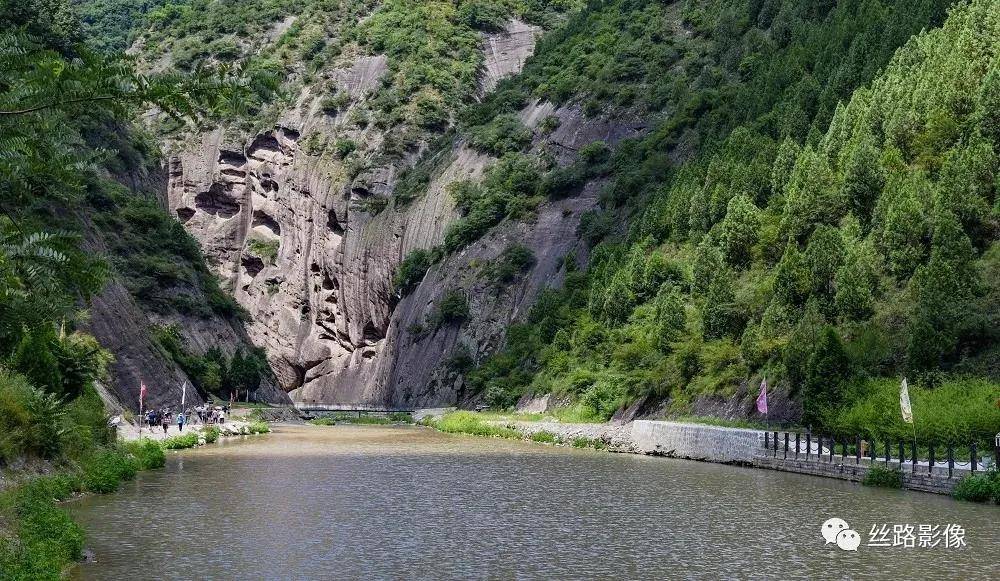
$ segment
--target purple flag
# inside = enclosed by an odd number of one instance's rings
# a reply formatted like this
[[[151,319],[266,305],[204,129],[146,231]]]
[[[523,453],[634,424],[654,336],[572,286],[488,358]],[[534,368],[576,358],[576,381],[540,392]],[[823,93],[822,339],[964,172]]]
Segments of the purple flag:
[[[762,381],[759,394],[756,400],[756,406],[759,413],[767,414],[768,410],[767,395],[767,391],[766,376]]]

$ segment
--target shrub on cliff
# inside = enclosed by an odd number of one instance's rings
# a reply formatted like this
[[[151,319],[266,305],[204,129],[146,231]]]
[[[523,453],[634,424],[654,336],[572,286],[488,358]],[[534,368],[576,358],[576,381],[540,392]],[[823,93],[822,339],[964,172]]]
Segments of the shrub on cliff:
[[[464,293],[458,289],[453,289],[446,292],[439,301],[435,310],[428,320],[429,324],[435,328],[439,328],[443,326],[462,323],[469,317],[469,308],[467,299]]]
[[[518,275],[527,270],[534,264],[535,260],[534,254],[530,248],[520,244],[515,244],[508,247],[494,260],[489,263],[483,270],[483,274],[492,284],[497,285],[507,284],[513,281]]]
[[[401,297],[405,296],[415,289],[423,278],[432,263],[431,253],[424,249],[415,249],[408,253],[398,267],[393,277],[393,286],[396,293]]]
[[[500,157],[506,154],[519,151],[531,143],[532,132],[522,124],[515,114],[503,114],[495,117],[486,124],[473,127],[468,130],[470,145],[481,152]]]

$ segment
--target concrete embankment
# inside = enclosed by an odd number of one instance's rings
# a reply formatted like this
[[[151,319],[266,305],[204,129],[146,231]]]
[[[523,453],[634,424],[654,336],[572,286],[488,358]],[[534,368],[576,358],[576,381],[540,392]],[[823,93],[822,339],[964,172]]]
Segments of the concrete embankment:
[[[563,442],[570,443],[579,438],[600,441],[605,449],[615,452],[654,455],[711,462],[732,464],[862,482],[872,466],[901,471],[903,488],[949,495],[957,483],[970,472],[967,466],[952,468],[950,475],[947,465],[939,464],[929,468],[926,461],[918,461],[915,468],[910,462],[878,457],[873,461],[869,458],[850,455],[830,454],[829,448],[820,446],[813,440],[807,454],[804,440],[796,454],[794,434],[787,453],[782,442],[777,449],[766,431],[664,421],[638,420],[623,425],[562,423],[555,421],[512,421],[498,420],[493,422],[516,430],[527,438],[539,432],[549,432]]]

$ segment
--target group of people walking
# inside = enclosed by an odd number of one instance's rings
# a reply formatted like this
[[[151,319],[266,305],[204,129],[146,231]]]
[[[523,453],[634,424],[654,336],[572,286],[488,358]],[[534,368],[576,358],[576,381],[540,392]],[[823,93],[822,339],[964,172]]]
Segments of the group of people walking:
[[[175,415],[168,406],[158,410],[152,408],[145,413],[144,420],[151,431],[157,426],[161,426],[164,434],[168,433],[169,426],[173,423],[177,424],[179,432],[183,432],[184,426],[191,421],[196,420],[202,424],[222,424],[230,410],[229,406],[216,406],[200,405],[193,408],[189,408],[185,411],[180,411]]]
[[[148,410],[145,414],[145,420],[151,432],[156,425],[162,426],[163,432],[166,434],[170,425],[175,418],[172,411],[168,406],[158,410],[154,409]],[[183,426],[186,420],[184,413],[181,412],[176,415],[176,421],[180,430],[183,431]]]
[[[206,424],[220,424],[225,423],[226,416],[229,415],[230,407],[228,404],[224,406],[217,406],[201,405],[194,408],[196,414],[201,423]]]

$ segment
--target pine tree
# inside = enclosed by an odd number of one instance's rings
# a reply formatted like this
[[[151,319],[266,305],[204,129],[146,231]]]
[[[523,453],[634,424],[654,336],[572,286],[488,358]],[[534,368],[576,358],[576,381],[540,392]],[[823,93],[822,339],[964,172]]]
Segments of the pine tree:
[[[809,426],[822,426],[825,412],[834,410],[843,402],[845,386],[852,374],[852,364],[839,335],[834,327],[828,326],[821,331],[815,350],[809,358],[802,396],[803,406],[803,422]]]
[[[812,285],[811,273],[805,258],[793,241],[787,244],[784,255],[775,270],[774,290],[775,296],[787,305],[796,306],[804,304],[809,295]]]
[[[885,183],[885,177],[879,161],[879,150],[872,144],[871,140],[866,138],[853,148],[847,162],[844,175],[842,196],[847,202],[852,213],[865,225],[870,224],[871,216],[876,201],[880,196]]]
[[[970,241],[963,231],[956,217],[951,212],[944,212],[936,219],[931,258],[927,265],[921,267],[913,279],[916,301],[911,317],[908,361],[912,369],[923,370],[934,369],[948,364],[953,357],[964,328],[972,315],[970,307],[973,299],[979,292],[979,278],[973,262],[974,252]]]
[[[741,332],[741,315],[735,297],[730,272],[725,270],[713,278],[706,297],[703,315],[704,337],[708,339],[715,339],[736,335]]]
[[[980,130],[983,136],[992,141],[994,145],[1000,145],[1000,62],[994,59],[993,65],[983,80],[978,95],[977,114]]]
[[[867,242],[863,242],[851,247],[836,274],[834,279],[835,293],[834,300],[838,314],[846,321],[859,321],[868,319],[874,312],[874,306],[877,275],[874,264],[875,260],[874,253]]]
[[[821,223],[836,224],[847,210],[841,190],[825,156],[810,147],[806,147],[797,159],[786,189],[787,197],[784,214],[783,228],[790,237],[801,239],[809,234],[814,226]]]
[[[924,260],[927,250],[925,245],[928,232],[922,205],[917,201],[919,196],[929,197],[926,183],[921,178],[914,178],[896,186],[896,190],[890,199],[884,203],[884,209],[879,217],[879,227],[878,238],[879,246],[886,259],[889,270],[893,275],[902,280],[909,278],[919,264]]]
[[[811,272],[812,286],[812,293],[822,300],[824,304],[832,304],[834,292],[834,278],[844,261],[844,245],[839,229],[826,225],[820,225],[813,233],[809,240],[805,253],[805,258]]]
[[[693,292],[701,294],[707,293],[712,282],[716,276],[724,267],[724,261],[721,251],[706,238],[697,246],[693,267]]]
[[[721,224],[721,244],[727,261],[732,267],[743,268],[751,262],[751,250],[758,240],[761,223],[760,211],[746,195],[737,195],[730,200],[725,218]]]
[[[771,170],[770,181],[772,196],[784,197],[786,191],[786,187],[791,177],[795,164],[797,158],[801,150],[798,144],[790,138],[786,138],[781,144],[779,148]]]
[[[805,381],[807,365],[815,347],[820,332],[826,324],[825,319],[816,300],[810,300],[806,305],[792,332],[788,337],[782,355],[782,359],[789,382],[791,386],[793,395],[800,391]]]
[[[670,343],[676,341],[686,327],[686,314],[684,302],[680,292],[675,286],[665,285],[660,291],[657,297],[656,304],[657,336],[657,345],[660,350],[664,351],[668,350]]]

